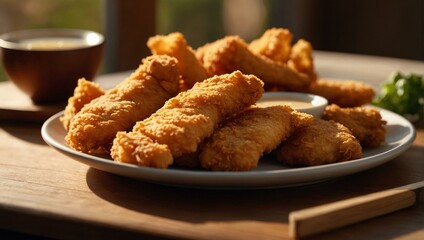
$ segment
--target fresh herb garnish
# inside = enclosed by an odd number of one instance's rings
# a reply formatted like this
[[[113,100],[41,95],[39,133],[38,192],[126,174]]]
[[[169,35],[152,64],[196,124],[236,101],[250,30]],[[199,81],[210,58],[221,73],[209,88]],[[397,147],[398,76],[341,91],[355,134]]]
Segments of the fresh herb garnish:
[[[422,75],[416,74],[405,75],[399,72],[395,72],[387,79],[380,92],[373,100],[372,104],[392,111],[404,116],[411,121],[415,121],[424,119],[424,78]]]

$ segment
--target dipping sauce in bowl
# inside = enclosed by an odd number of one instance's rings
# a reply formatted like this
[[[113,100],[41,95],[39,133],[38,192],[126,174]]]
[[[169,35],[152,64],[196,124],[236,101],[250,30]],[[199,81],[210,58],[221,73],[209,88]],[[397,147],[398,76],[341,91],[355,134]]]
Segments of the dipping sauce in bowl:
[[[87,46],[87,44],[84,40],[80,39],[66,38],[33,38],[35,39],[24,40],[19,43],[21,46],[28,50],[63,50],[79,48],[86,46]]]
[[[305,93],[285,92],[268,92],[263,94],[262,99],[258,100],[256,104],[261,107],[265,107],[281,105],[288,105],[293,108],[301,112],[309,113],[315,117],[320,118],[325,108],[328,104],[327,99],[317,95],[309,94]]]
[[[100,34],[92,31],[75,29],[28,29],[7,33],[0,36],[1,61],[9,78],[15,85],[29,96],[35,104],[46,104],[60,102],[64,102],[71,96],[79,78],[85,78],[88,80],[93,80],[101,64],[104,41],[104,37]]]

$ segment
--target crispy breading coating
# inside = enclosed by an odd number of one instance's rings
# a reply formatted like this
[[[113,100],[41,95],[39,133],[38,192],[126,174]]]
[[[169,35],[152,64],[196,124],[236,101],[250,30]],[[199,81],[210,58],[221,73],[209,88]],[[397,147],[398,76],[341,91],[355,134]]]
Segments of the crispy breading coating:
[[[84,152],[96,151],[101,149],[107,152],[117,132],[125,130],[130,130],[136,122],[149,116],[163,105],[166,101],[177,93],[178,87],[179,76],[176,59],[165,55],[156,55],[145,58],[139,68],[128,78],[106,93],[87,104],[72,118],[68,133],[65,138],[69,146],[79,151]]]
[[[296,128],[308,125],[313,121],[313,116],[305,113],[301,113],[294,110],[288,106],[283,105],[264,108],[250,108],[244,111],[216,131],[201,147],[199,155],[201,165],[204,168],[216,171],[248,171],[257,167],[260,158],[264,153],[268,153],[275,149],[280,142],[288,137],[294,132]]]
[[[157,35],[148,39],[147,46],[149,47],[153,54],[163,54],[175,57],[178,61],[177,65],[183,80],[184,80],[185,88],[190,88],[197,82],[205,80],[208,76],[205,69],[203,68],[202,64],[198,61],[192,48],[188,45],[186,40],[182,34],[178,32],[176,32],[165,36],[161,35]]]
[[[360,107],[350,108],[341,108],[334,104],[333,104],[326,107],[322,117],[323,119],[330,120],[340,123],[347,127],[352,133],[360,142],[363,147],[377,147],[381,145],[385,140],[386,129],[385,126],[387,122],[383,120],[380,113],[377,109]]]
[[[123,131],[118,132],[114,141],[113,146],[111,151],[116,161],[120,162],[149,167],[160,168],[164,169],[168,167],[173,161],[171,153],[167,145],[154,142],[152,139],[139,132],[133,132],[127,133]],[[129,152],[136,153],[135,155],[127,154]]]
[[[263,56],[277,62],[283,63],[287,63],[290,58],[291,48],[293,36],[289,30],[284,28],[272,28],[267,30],[266,30],[260,38],[252,41],[249,45],[249,50],[253,52],[254,54]]]
[[[167,145],[173,158],[177,158],[186,154],[196,152],[198,146],[203,140],[211,135],[218,124],[231,115],[238,112],[254,103],[262,96],[263,90],[263,82],[253,75],[243,75],[241,72],[237,71],[231,74],[227,74],[213,77],[201,82],[196,83],[191,89],[180,93],[175,97],[166,102],[164,106],[145,120],[138,122],[130,133],[118,135],[114,142],[111,154],[113,159],[117,161],[121,161],[121,159],[138,158],[142,160],[132,160],[126,162],[137,162],[140,166],[145,162],[159,161],[155,156],[147,156],[138,148],[131,147],[127,148],[125,144],[127,138],[132,138],[135,136],[141,136],[150,138],[155,143]],[[173,162],[172,157],[165,162]]]
[[[310,78],[312,82],[315,82],[317,78],[315,71],[314,63],[313,58],[313,49],[311,43],[303,39],[299,39],[292,47],[290,55],[290,59],[288,62],[288,66],[294,69],[298,72],[306,74]]]
[[[77,113],[81,110],[83,106],[90,102],[94,99],[104,94],[104,90],[96,83],[89,81],[84,78],[78,80],[77,86],[74,90],[74,94],[68,100],[67,106],[65,107],[64,114],[60,119],[65,129],[69,131],[69,125],[71,120],[75,115]]]
[[[296,130],[292,136],[285,141],[278,147],[277,152],[278,160],[289,166],[312,166],[346,161],[362,158],[362,148],[358,141],[351,133],[349,129],[340,124],[333,121],[327,121],[319,119],[315,119],[311,125]]]
[[[372,86],[362,82],[351,80],[337,80],[319,79],[310,85],[308,91],[310,93],[322,96],[328,100],[330,104],[333,103],[338,105],[341,107],[355,107],[364,105],[370,103],[375,95],[375,93]]]
[[[256,55],[249,50],[247,44],[239,36],[229,36],[208,44],[198,49],[197,50],[196,55],[206,70],[209,76],[224,74],[239,70],[245,74],[252,74],[264,81],[265,87],[268,85],[278,85],[287,90],[296,91],[306,90],[311,81],[307,75],[302,73],[297,72],[289,67],[285,64],[279,63],[261,56]]]

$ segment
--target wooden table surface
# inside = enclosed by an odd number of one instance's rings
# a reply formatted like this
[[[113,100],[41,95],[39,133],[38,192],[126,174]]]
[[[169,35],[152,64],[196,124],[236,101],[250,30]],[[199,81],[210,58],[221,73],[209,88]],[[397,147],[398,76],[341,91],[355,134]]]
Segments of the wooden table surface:
[[[362,195],[424,180],[424,131],[423,124],[417,125],[417,136],[412,147],[394,160],[370,170],[320,183],[298,187],[257,190],[209,190],[169,187],[142,182],[107,173],[88,167],[61,154],[45,144],[40,135],[40,124],[21,123],[0,120],[0,226],[3,236],[14,238],[24,238],[28,235],[56,238],[88,239],[99,238],[107,239],[141,237],[164,238],[213,239],[288,239],[288,214],[292,211]],[[321,77],[330,77],[363,80],[378,88],[391,71],[400,70],[406,73],[416,72],[424,74],[424,62],[325,52],[315,52],[316,66]],[[316,236],[312,239],[424,239],[424,197],[415,206],[386,215]],[[125,77],[128,73],[100,76],[99,83],[112,85]]]

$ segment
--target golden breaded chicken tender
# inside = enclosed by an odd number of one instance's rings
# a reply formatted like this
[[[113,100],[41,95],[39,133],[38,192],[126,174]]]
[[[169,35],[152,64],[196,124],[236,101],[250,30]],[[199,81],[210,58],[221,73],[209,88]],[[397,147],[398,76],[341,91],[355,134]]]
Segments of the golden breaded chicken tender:
[[[123,159],[132,159],[124,162],[127,162],[142,165],[146,162],[161,161],[161,163],[153,164],[148,164],[151,166],[164,166],[173,162],[173,158],[179,157],[185,154],[196,152],[198,146],[203,140],[211,135],[218,124],[228,117],[255,103],[262,96],[263,90],[263,82],[253,75],[243,75],[241,72],[237,71],[231,74],[227,74],[213,77],[201,82],[196,83],[191,89],[180,93],[175,97],[166,102],[164,106],[148,118],[137,123],[131,132],[127,133],[119,133],[114,141],[112,148],[111,155],[114,160],[120,162],[124,161]],[[144,152],[143,148],[130,147],[125,143],[129,141],[135,142],[139,136],[151,138],[152,142],[167,146],[172,156],[167,159],[162,159],[158,158],[154,155],[147,156]]]
[[[371,102],[375,94],[373,87],[369,85],[362,82],[351,80],[340,80],[318,79],[317,81],[312,83],[307,91],[307,92],[325,97],[329,101],[330,105],[332,103],[336,104],[341,107],[354,107],[361,106],[367,104]]]
[[[173,158],[171,153],[167,145],[154,142],[152,139],[143,134],[139,132],[131,132],[127,133],[123,131],[119,131],[114,140],[113,145],[111,151],[111,155],[117,162],[126,163],[148,167],[159,168],[165,169],[166,168],[173,163]],[[129,153],[135,153],[133,154],[127,154]]]
[[[279,63],[264,57],[256,55],[249,50],[247,45],[239,36],[229,36],[208,44],[197,49],[196,56],[203,65],[209,76],[229,73],[238,70],[245,74],[252,74],[264,81],[265,85],[277,85],[287,90],[296,91],[306,90],[311,81],[307,75],[302,73],[297,72],[289,67],[285,64]]]
[[[199,155],[201,166],[206,169],[217,171],[248,171],[257,167],[260,158],[264,153],[268,153],[275,149],[280,142],[288,137],[294,132],[296,128],[308,125],[313,121],[313,116],[308,114],[295,111],[290,107],[285,105],[262,108],[256,107],[247,109],[228,122],[220,128],[201,146]]]
[[[381,145],[385,140],[386,129],[384,127],[387,122],[383,120],[378,110],[371,108],[358,107],[352,108],[341,108],[334,104],[333,104],[326,107],[322,117],[323,119],[330,120],[340,123],[347,127],[352,133],[359,141],[363,147],[377,147]]]
[[[163,105],[165,101],[174,96],[178,92],[179,76],[176,59],[165,55],[156,55],[145,58],[140,66],[131,76],[103,95],[86,104],[72,119],[65,139],[69,146],[81,152],[86,152],[102,150],[107,153],[118,131],[129,130],[133,127],[135,123],[149,116]]]
[[[260,38],[252,41],[249,45],[249,50],[253,52],[254,54],[263,56],[277,62],[286,63],[290,59],[291,47],[293,36],[289,30],[284,28],[273,28],[266,30]]]
[[[197,82],[205,80],[208,76],[205,69],[203,68],[202,64],[198,61],[192,48],[187,44],[186,40],[182,34],[178,32],[176,32],[165,36],[159,35],[152,37],[148,39],[147,45],[151,50],[153,54],[163,54],[175,57],[178,61],[177,65],[185,85],[186,85],[186,88],[190,88]]]
[[[68,100],[67,106],[65,107],[64,114],[60,119],[65,129],[69,131],[69,125],[71,120],[75,115],[77,113],[81,110],[83,106],[90,102],[94,99],[104,94],[104,90],[96,83],[88,81],[84,78],[78,80],[77,86],[74,90],[74,94]]]
[[[358,159],[362,157],[362,149],[359,142],[351,133],[349,129],[340,124],[333,121],[327,121],[319,119],[315,119],[311,125],[298,129],[285,141],[278,147],[277,152],[278,160],[287,165],[292,166],[314,166]]]
[[[299,39],[291,48],[290,59],[288,62],[288,66],[292,68],[298,72],[306,74],[310,78],[312,82],[315,82],[317,78],[315,71],[314,63],[313,58],[313,49],[311,43],[303,39]]]

